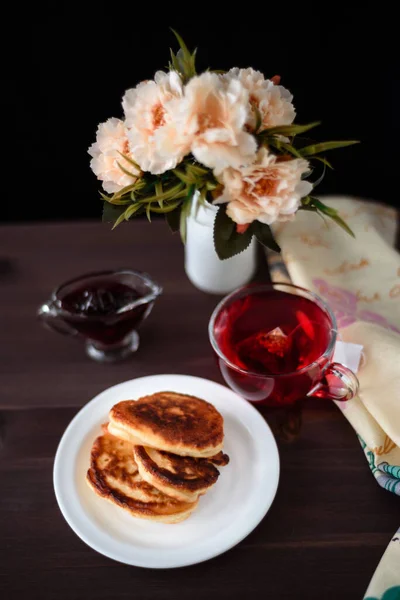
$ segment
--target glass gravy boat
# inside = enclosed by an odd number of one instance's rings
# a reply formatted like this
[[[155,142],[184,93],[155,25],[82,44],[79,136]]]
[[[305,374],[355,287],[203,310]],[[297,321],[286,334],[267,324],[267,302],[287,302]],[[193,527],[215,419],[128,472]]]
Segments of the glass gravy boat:
[[[86,352],[90,358],[100,362],[112,362],[125,359],[137,350],[139,345],[138,327],[147,317],[151,311],[155,301],[163,289],[146,274],[131,270],[115,270],[86,274],[62,284],[52,294],[49,300],[38,309],[38,316],[48,328],[61,333],[75,336],[85,341]]]

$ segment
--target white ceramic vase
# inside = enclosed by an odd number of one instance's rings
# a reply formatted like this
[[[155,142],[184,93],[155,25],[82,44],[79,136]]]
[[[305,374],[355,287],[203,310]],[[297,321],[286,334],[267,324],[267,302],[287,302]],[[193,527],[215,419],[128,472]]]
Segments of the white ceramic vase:
[[[187,221],[187,236],[185,248],[185,271],[190,281],[201,291],[214,294],[227,294],[235,289],[248,283],[254,274],[256,267],[256,243],[254,239],[246,250],[231,258],[221,261],[215,252],[213,237],[213,228],[217,207],[209,204],[197,206],[197,194],[192,204],[192,209]]]

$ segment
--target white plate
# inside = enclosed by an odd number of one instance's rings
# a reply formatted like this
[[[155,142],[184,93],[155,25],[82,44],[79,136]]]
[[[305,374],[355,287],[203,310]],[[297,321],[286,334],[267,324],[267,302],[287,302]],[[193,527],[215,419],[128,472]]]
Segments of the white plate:
[[[152,568],[169,568],[186,566],[210,559],[233,547],[252,531],[267,513],[276,493],[279,477],[279,456],[274,438],[266,422],[253,406],[225,387],[209,380],[183,375],[157,375],[131,380],[107,389],[92,400],[76,415],[63,435],[56,454],[54,468],[54,488],[59,507],[69,525],[80,538],[95,550],[110,558],[131,565]],[[96,496],[88,486],[85,479],[89,463],[91,445],[100,431],[100,425],[106,421],[109,409],[120,400],[136,398],[162,390],[169,390],[194,395],[209,401],[220,411],[224,418],[225,441],[224,450],[230,457],[230,464],[223,468],[217,483],[205,496],[201,497],[197,508],[187,521],[177,524],[161,524],[134,518],[125,511]]]

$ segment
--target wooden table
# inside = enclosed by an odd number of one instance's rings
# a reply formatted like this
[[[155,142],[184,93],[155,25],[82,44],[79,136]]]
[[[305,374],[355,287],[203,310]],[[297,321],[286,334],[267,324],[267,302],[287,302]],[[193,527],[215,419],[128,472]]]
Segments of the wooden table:
[[[186,279],[183,268],[183,251],[178,237],[172,236],[162,222],[149,223],[135,222],[114,231],[99,223],[81,223],[3,226],[0,233],[1,334],[0,365],[0,599],[20,598],[61,600],[174,599],[239,599],[247,597],[279,599],[360,599],[399,520],[399,499],[378,486],[371,474],[353,430],[333,404],[312,404],[304,409],[302,436],[290,444],[280,442],[281,477],[276,499],[262,523],[240,545],[209,562],[176,570],[154,571],[122,565],[105,558],[86,546],[70,529],[58,509],[53,490],[52,473],[54,455],[62,433],[76,412],[99,391],[133,377],[159,373],[184,373],[221,381],[207,339],[207,322],[218,298],[198,292]],[[35,318],[35,311],[58,283],[81,273],[125,266],[147,271],[164,286],[164,292],[142,330],[141,348],[133,360],[115,365],[100,365],[90,361],[77,341],[47,332]]]

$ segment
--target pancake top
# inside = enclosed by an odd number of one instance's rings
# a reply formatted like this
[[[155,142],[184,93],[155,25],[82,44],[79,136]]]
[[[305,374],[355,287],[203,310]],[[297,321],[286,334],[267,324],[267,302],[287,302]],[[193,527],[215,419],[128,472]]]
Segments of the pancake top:
[[[106,426],[103,426],[103,434],[96,439],[92,447],[90,468],[87,475],[88,482],[97,494],[124,508],[128,509],[135,515],[149,518],[179,513],[190,508],[190,504],[170,498],[142,479],[133,456],[133,449],[131,444],[115,437],[108,433]]]
[[[130,400],[120,402],[113,407],[110,412],[110,419],[115,423],[120,424],[131,430],[134,435],[145,438],[151,437],[154,442],[158,441],[160,450],[164,445],[171,449],[175,445],[181,448],[185,447],[199,451],[220,447],[223,441],[223,418],[213,405],[196,397],[167,391],[143,397],[136,401]]]

